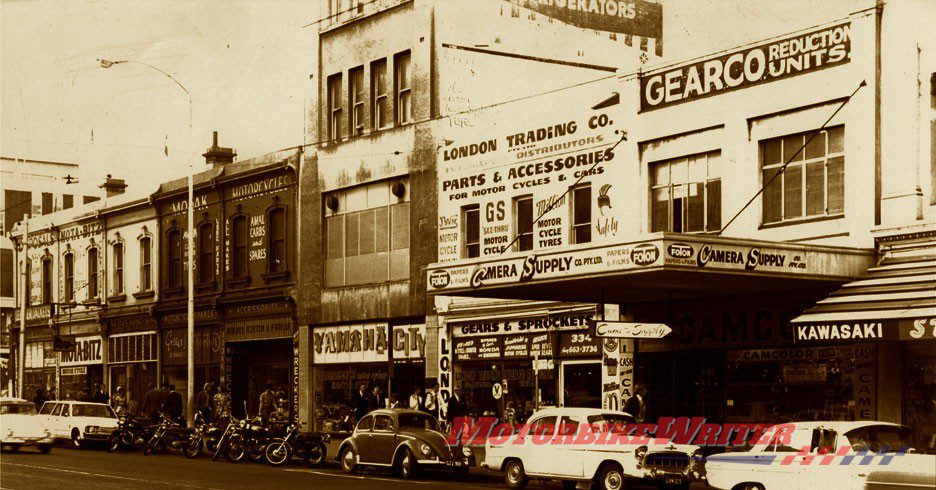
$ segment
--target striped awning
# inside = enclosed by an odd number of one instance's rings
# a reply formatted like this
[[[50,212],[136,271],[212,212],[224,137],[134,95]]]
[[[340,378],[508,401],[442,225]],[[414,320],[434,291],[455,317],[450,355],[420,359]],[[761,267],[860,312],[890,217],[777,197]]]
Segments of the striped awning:
[[[846,284],[792,321],[797,341],[874,340],[936,340],[936,257],[927,257],[922,259],[885,262],[878,266],[870,268],[864,276]]]

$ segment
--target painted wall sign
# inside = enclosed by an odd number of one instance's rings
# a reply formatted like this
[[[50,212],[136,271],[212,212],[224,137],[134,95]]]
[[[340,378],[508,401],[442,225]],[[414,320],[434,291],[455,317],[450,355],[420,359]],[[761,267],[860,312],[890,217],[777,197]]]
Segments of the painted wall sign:
[[[611,0],[508,0],[512,3],[549,17],[574,26],[589,29],[661,39],[663,24],[662,4],[643,0],[629,0],[625,1]]]
[[[673,331],[670,327],[664,324],[656,323],[611,322],[607,321],[596,321],[594,330],[597,337],[606,338],[628,338],[659,339],[664,337]]]
[[[641,111],[653,110],[759,84],[790,77],[848,62],[851,54],[850,22],[822,28],[676,67],[643,75],[640,79]]]
[[[579,332],[560,332],[558,339],[558,356],[564,358],[592,357],[597,358],[601,356],[601,339],[593,335],[587,331]]]
[[[317,327],[312,329],[312,344],[314,352],[313,360],[314,364],[325,364],[387,361],[389,351],[391,347],[387,323],[363,324]]]
[[[223,342],[221,328],[197,328],[195,332],[195,364],[209,364],[220,363],[220,359],[223,353]],[[164,329],[162,337],[162,362],[166,365],[187,364],[187,330],[183,328],[175,329]]]
[[[61,357],[60,366],[73,366],[99,364],[103,363],[102,348],[102,339],[100,335],[95,336],[78,337],[74,340],[76,345],[74,350],[61,353]]]
[[[234,320],[226,324],[224,333],[226,342],[231,342],[257,340],[285,338],[291,338],[293,334],[293,322],[291,318],[285,317],[275,317],[273,318],[267,318],[247,320]]]

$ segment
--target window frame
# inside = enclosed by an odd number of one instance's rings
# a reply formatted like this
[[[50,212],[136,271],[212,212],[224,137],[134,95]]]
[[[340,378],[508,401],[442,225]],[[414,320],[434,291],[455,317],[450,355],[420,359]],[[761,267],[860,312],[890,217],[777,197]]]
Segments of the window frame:
[[[513,198],[514,228],[514,241],[515,239],[514,251],[530,251],[534,249],[534,230],[536,219],[533,212],[533,194],[527,194]],[[529,201],[530,211],[530,215],[529,232],[521,232],[520,213],[520,204]],[[525,249],[523,242],[525,236],[529,236],[529,247]]]
[[[830,127],[786,134],[758,140],[758,165],[760,184],[763,189],[761,200],[761,227],[771,227],[827,219],[837,219],[843,217],[845,213],[846,179],[845,124],[840,124]],[[822,164],[822,211],[810,215],[810,192],[808,174],[810,164]],[[836,160],[840,161],[841,168],[840,175],[841,189],[838,196],[841,204],[841,209],[830,210],[830,163]],[[799,172],[799,215],[787,217],[788,175]],[[776,162],[765,163],[767,145],[774,142],[779,142],[780,159]],[[779,217],[768,221],[768,198],[772,196],[772,189],[779,193],[779,202],[775,204]],[[809,148],[817,138],[822,138],[824,144],[822,156],[808,158]],[[785,147],[788,141],[794,138],[799,138],[795,160],[789,160]],[[831,143],[830,133],[840,131],[840,149],[834,153],[830,151]]]
[[[407,50],[394,55],[394,124],[399,125],[408,124],[413,122],[412,109],[412,59],[410,50]],[[403,80],[407,82],[404,86]],[[405,67],[405,72],[401,68]],[[406,98],[406,102],[404,104],[404,98]]]
[[[289,270],[288,249],[288,235],[287,212],[284,206],[273,206],[267,212],[267,228],[266,232],[267,238],[267,275],[287,275]],[[281,243],[282,247],[282,265],[278,267],[275,266],[275,252],[277,243]],[[274,223],[274,216],[281,213],[282,219],[280,237],[275,236]]]
[[[87,249],[88,282],[87,281],[88,297],[89,301],[99,297],[100,293],[99,268],[99,251],[97,246],[92,246]],[[92,265],[92,258],[94,259]]]
[[[230,267],[232,280],[239,280],[249,278],[249,229],[248,216],[241,214],[235,214],[229,220],[231,232]],[[239,236],[237,232],[237,222],[243,222],[243,236]],[[243,270],[238,266],[238,257],[242,252]]]
[[[673,158],[651,162],[648,166],[649,178],[649,214],[648,229],[652,232],[669,232],[689,234],[695,234],[716,233],[722,229],[722,174],[720,170],[722,151],[719,149],[708,151],[688,154]],[[701,230],[688,230],[689,217],[688,196],[688,190],[691,185],[702,184],[702,219]],[[667,201],[667,207],[666,226],[662,229],[655,228],[655,191],[666,189]],[[705,158],[705,175],[701,181],[693,180],[690,168],[692,160],[701,158]],[[685,161],[687,177],[684,182],[674,182],[672,172],[673,165]],[[677,199],[685,199],[686,204],[681,209],[681,229],[676,231],[675,220],[675,206],[673,201]],[[666,165],[667,176],[665,184],[654,183],[657,168]],[[710,211],[710,192],[716,182],[719,194],[719,201],[715,204],[718,208]],[[677,197],[674,190],[678,187],[684,187],[687,191],[685,195]],[[719,216],[717,225],[710,222],[709,215],[711,211]]]
[[[364,65],[350,69],[348,78],[349,130],[349,135],[353,137],[363,135],[366,129],[365,113],[366,95],[364,72]]]
[[[123,241],[117,241],[111,245],[112,256],[114,289],[114,296],[124,295],[126,287],[124,271],[125,269],[125,256],[126,248]]]
[[[327,94],[326,99],[328,111],[327,116],[327,121],[328,141],[339,141],[343,138],[341,121],[342,113],[342,73],[338,72],[329,76],[326,81],[326,90]]]
[[[52,257],[47,255],[42,258],[40,263],[42,292],[41,300],[41,304],[51,304],[53,301],[53,287],[52,283],[53,267]]]
[[[184,285],[183,272],[184,266],[184,262],[182,250],[183,244],[183,234],[181,230],[177,228],[172,228],[166,233],[167,241],[167,248],[166,252],[167,260],[167,271],[166,284],[168,289],[181,289]],[[178,241],[174,245],[173,238],[177,236]]]
[[[591,243],[593,238],[591,229],[594,217],[591,208],[592,204],[591,202],[592,194],[591,183],[586,183],[571,187],[569,192],[570,196],[570,243],[577,244]],[[576,211],[579,204],[578,192],[587,188],[589,195],[584,205],[588,211],[588,223],[584,222],[580,223],[576,221]],[[580,240],[577,236],[576,231],[581,228],[589,230],[587,240]]]
[[[138,242],[140,249],[140,279],[139,288],[140,292],[152,291],[152,239],[149,235],[139,238]]]
[[[392,110],[390,97],[390,93],[391,88],[388,79],[388,62],[387,58],[382,58],[371,62],[371,75],[370,79],[371,83],[370,100],[371,100],[372,130],[378,131],[390,128],[393,124]],[[386,110],[381,110],[381,103],[386,103]],[[381,124],[382,116],[386,118],[386,124]],[[382,84],[383,92],[380,92]]]
[[[198,238],[197,265],[197,286],[210,287],[215,285],[216,281],[215,260],[216,238],[216,227],[212,221],[206,220],[199,224],[197,228]],[[206,239],[206,229],[209,233],[210,238]],[[204,241],[208,239],[208,244]]]
[[[481,254],[481,233],[480,204],[472,204],[461,207],[461,225],[462,230],[461,237],[461,257],[467,259],[476,258],[480,258]],[[469,242],[469,215],[477,215],[477,242]],[[477,252],[472,254],[470,247],[477,247]]]
[[[75,271],[74,266],[74,253],[68,250],[63,257],[63,268],[64,302],[71,303],[75,301],[74,274]]]

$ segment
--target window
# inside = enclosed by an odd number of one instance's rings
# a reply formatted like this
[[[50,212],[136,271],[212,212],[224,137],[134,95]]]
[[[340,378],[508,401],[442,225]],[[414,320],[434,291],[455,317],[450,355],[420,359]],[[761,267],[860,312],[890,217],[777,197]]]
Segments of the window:
[[[74,205],[74,195],[64,194],[63,197],[63,209],[69,209],[73,207]]]
[[[248,248],[247,225],[247,218],[244,216],[238,216],[232,219],[232,251],[231,264],[232,276],[235,278],[241,278],[247,275]]]
[[[173,289],[182,287],[182,234],[180,230],[172,230],[167,234],[168,248],[167,252],[168,258],[168,265],[167,284],[170,289]]]
[[[412,96],[411,73],[411,62],[410,51],[397,54],[394,58],[395,80],[395,90],[396,96],[395,105],[396,109],[395,114],[395,119],[397,124],[404,124],[412,122],[411,102]]]
[[[763,223],[767,224],[823,216],[836,215],[844,212],[844,126],[838,126],[818,132],[806,132],[760,141],[760,156],[762,172],[762,184],[766,186],[763,195]],[[790,162],[782,174],[778,175],[785,162]]]
[[[88,298],[90,299],[97,298],[99,294],[98,285],[99,287],[98,254],[98,248],[90,248],[88,251]]]
[[[375,431],[394,431],[394,425],[392,420],[389,416],[385,415],[378,415],[375,417],[375,421],[373,429]]]
[[[476,258],[480,256],[480,214],[478,205],[467,206],[462,208],[462,236],[464,237],[463,258]]]
[[[341,73],[329,77],[327,81],[327,99],[329,111],[328,118],[328,140],[338,140],[342,137],[341,130],[341,118],[342,114],[341,103]]]
[[[574,188],[571,193],[572,195],[572,240],[574,244],[587,243],[591,241],[591,187],[589,185]]]
[[[387,76],[387,59],[382,59],[371,63],[371,106],[373,118],[373,129],[377,130],[387,128],[390,124],[390,104],[388,91],[389,91]]]
[[[52,304],[52,262],[51,258],[44,258],[41,262],[42,290],[42,304]]]
[[[141,267],[141,272],[140,287],[141,291],[148,291],[152,289],[152,258],[151,239],[148,237],[144,237],[140,239]]]
[[[349,72],[350,122],[349,135],[361,135],[364,131],[364,111],[365,101],[364,72],[363,67],[357,67]]]
[[[197,267],[199,284],[209,284],[214,281],[215,244],[214,227],[212,223],[202,223],[198,229],[198,239],[199,251]]]
[[[373,428],[374,420],[374,416],[366,416],[360,420],[356,427],[356,431],[369,431]]]
[[[64,301],[67,303],[73,302],[75,290],[74,284],[74,254],[69,252],[65,254],[63,262],[64,276]]]
[[[25,260],[25,288],[26,304],[31,306],[32,302],[32,260]]]
[[[555,416],[548,416],[539,419],[533,422],[530,427],[529,433],[533,435],[554,435],[558,418]]]
[[[516,248],[520,251],[528,251],[533,249],[533,226],[534,222],[533,209],[533,200],[531,194],[514,199],[514,207],[516,242]]]
[[[112,248],[114,269],[113,270],[114,292],[117,295],[124,294],[125,290],[124,279],[124,247],[123,243],[115,243]]]
[[[680,233],[710,231],[718,231],[721,227],[720,156],[719,151],[688,156],[651,164],[651,232],[668,231]]]
[[[286,270],[286,234],[285,211],[283,208],[276,208],[269,212],[269,249],[267,255],[268,259],[268,268],[269,272],[281,272]]]

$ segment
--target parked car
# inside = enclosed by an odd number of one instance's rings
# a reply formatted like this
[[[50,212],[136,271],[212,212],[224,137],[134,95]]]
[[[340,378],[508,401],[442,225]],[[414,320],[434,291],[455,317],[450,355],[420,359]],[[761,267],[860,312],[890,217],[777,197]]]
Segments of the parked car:
[[[907,442],[910,432],[908,428],[896,424],[873,421],[847,422],[819,422],[811,421],[769,427],[747,450],[714,455],[707,458],[705,466],[709,485],[719,489],[732,490],[809,490],[834,487],[839,490],[874,488],[931,488],[936,479],[936,455],[917,454]]]
[[[22,399],[3,397],[0,401],[0,447],[6,447],[15,452],[23,447],[34,446],[43,453],[49,453],[52,447],[53,439],[47,420],[43,417],[38,416],[34,403]]]
[[[406,479],[414,478],[420,470],[428,468],[451,469],[467,471],[472,450],[461,446],[449,446],[446,442],[446,436],[441,432],[436,419],[429,414],[411,409],[380,409],[369,413],[358,421],[351,436],[344,440],[339,447],[339,458],[344,471],[352,473],[362,466],[390,468]]]
[[[47,401],[39,411],[40,416],[45,416],[49,423],[53,437],[70,441],[75,448],[81,448],[88,442],[106,442],[117,427],[118,423],[118,417],[110,406],[105,404],[65,400],[63,401]]]
[[[484,466],[492,470],[503,472],[505,483],[509,488],[524,488],[530,478],[558,480],[570,489],[580,482],[597,482],[602,489],[619,490],[634,481],[653,482],[666,486],[687,487],[692,481],[701,479],[697,463],[699,447],[690,445],[678,445],[666,440],[656,440],[651,444],[634,443],[630,437],[624,439],[625,443],[612,436],[617,431],[625,431],[627,426],[636,422],[629,413],[599,409],[560,407],[541,410],[532,415],[524,426],[509,437],[488,439]]]

